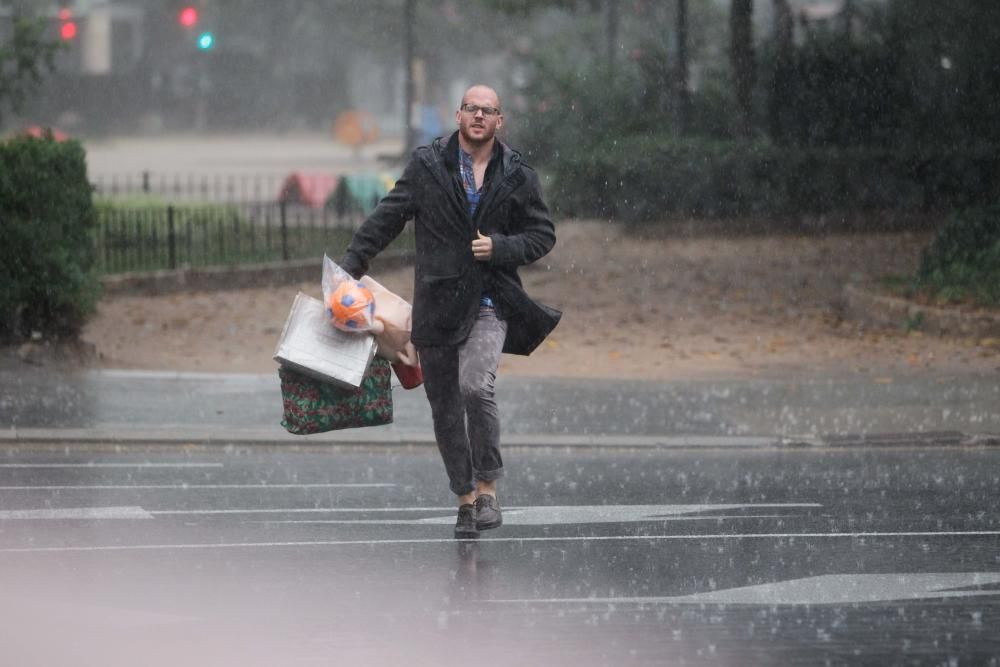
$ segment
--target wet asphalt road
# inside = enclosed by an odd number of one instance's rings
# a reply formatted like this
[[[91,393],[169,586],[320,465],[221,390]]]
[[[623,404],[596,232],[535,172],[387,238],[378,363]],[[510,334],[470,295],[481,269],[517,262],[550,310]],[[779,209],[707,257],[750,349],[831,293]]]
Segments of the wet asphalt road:
[[[951,447],[686,449],[510,448],[505,452],[508,477],[500,486],[506,525],[471,543],[452,540],[453,513],[437,454],[430,448],[141,447],[125,445],[61,449],[5,445],[0,455],[0,664],[149,665],[452,664],[484,658],[497,665],[792,665],[855,664],[1000,665],[1000,447]]]
[[[1000,382],[994,373],[959,376],[921,376],[886,378],[847,375],[834,377],[805,376],[658,382],[520,378],[501,375],[497,384],[505,442],[548,444],[563,437],[579,441],[596,438],[617,444],[641,437],[674,438],[696,436],[702,444],[710,438],[821,440],[828,435],[946,432],[970,434],[1000,434]],[[261,375],[92,370],[60,374],[43,369],[5,368],[0,358],[0,439],[52,440],[72,431],[80,439],[221,441],[226,442],[295,440],[280,429],[281,397],[276,373]],[[423,389],[408,391],[398,388],[393,392],[394,424],[332,434],[333,441],[343,438],[368,442],[414,440],[433,443],[430,413]]]

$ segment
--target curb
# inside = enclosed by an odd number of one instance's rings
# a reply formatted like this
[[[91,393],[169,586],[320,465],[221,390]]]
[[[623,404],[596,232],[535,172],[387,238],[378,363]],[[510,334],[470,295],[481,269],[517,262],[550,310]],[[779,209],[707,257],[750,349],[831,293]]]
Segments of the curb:
[[[104,296],[125,295],[159,295],[193,291],[205,291],[282,286],[312,280],[319,284],[322,265],[319,259],[311,259],[228,266],[190,267],[180,269],[116,274],[101,278]],[[413,264],[413,256],[410,252],[380,256],[371,262],[374,270],[388,270]]]
[[[344,431],[297,437],[280,431],[219,432],[215,433],[180,429],[164,434],[108,428],[50,429],[37,428],[25,429],[12,428],[0,432],[0,446],[23,446],[47,445],[63,448],[71,446],[113,445],[189,446],[212,447],[226,446],[329,447],[420,447],[437,448],[433,434],[418,432],[370,433],[366,434]],[[504,437],[504,447],[536,448],[540,447],[622,449],[632,448],[647,449],[670,448],[724,449],[773,447],[781,445],[780,438],[751,436],[622,436],[527,434]]]
[[[363,435],[351,430],[296,437],[282,431],[210,432],[180,429],[164,434],[109,428],[47,429],[40,428],[22,429],[11,428],[0,432],[0,447],[56,448],[61,451],[124,446],[221,448],[236,447],[280,447],[296,449],[361,448],[437,448],[433,434],[418,432],[374,432]],[[854,448],[969,448],[1000,447],[1000,434],[970,434],[958,432],[916,432],[912,433],[856,434],[821,436],[753,436],[685,435],[643,436],[526,434],[505,437],[503,445],[508,448],[629,449],[677,449],[720,450],[777,449],[820,450]]]
[[[971,310],[925,306],[897,297],[876,294],[857,285],[847,285],[844,290],[845,316],[849,319],[860,321],[879,326],[908,330],[918,330],[935,335],[980,338],[1000,337],[1000,313],[983,309]]]

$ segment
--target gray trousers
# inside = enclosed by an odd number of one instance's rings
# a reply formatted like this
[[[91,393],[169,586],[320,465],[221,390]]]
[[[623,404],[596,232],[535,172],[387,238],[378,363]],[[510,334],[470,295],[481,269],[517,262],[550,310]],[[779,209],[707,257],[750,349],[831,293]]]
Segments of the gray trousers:
[[[436,441],[448,476],[451,491],[457,495],[471,494],[476,488],[475,480],[491,481],[503,477],[503,466],[499,448],[500,431],[494,384],[507,329],[506,322],[498,319],[493,308],[479,309],[478,316],[469,336],[462,344],[455,346],[423,347],[418,350],[423,374],[425,391],[431,408]]]

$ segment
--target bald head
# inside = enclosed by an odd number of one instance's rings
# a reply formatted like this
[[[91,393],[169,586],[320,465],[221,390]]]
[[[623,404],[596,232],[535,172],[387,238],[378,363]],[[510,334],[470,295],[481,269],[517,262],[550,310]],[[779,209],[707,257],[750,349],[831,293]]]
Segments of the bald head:
[[[463,96],[461,104],[456,114],[456,121],[459,131],[459,140],[463,150],[467,152],[489,151],[492,147],[496,131],[504,125],[499,96],[493,88],[483,85],[476,85],[469,88]]]
[[[499,96],[493,88],[482,84],[478,84],[469,88],[464,94],[462,98],[461,105],[468,103],[476,103],[475,100],[480,99],[489,98],[491,103],[485,106],[492,106],[498,109],[502,108]]]

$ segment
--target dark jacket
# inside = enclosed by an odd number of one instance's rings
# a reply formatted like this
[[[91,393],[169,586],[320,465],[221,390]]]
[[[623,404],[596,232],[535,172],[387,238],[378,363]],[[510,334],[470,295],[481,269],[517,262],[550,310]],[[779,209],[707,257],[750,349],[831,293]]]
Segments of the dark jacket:
[[[486,187],[473,218],[470,214],[458,167],[458,132],[447,140],[440,138],[415,150],[400,179],[355,234],[349,247],[337,263],[356,279],[368,271],[368,263],[402,231],[407,220],[414,219],[416,257],[411,339],[417,347],[459,344],[467,338],[478,313],[480,297],[484,291],[493,299],[498,316],[509,324],[503,352],[529,355],[557,324],[562,313],[529,298],[522,287],[516,268],[536,261],[550,251],[556,241],[554,227],[541,196],[539,180],[534,170],[522,162],[520,154],[499,142],[487,172]],[[477,230],[493,239],[493,256],[489,262],[476,261],[470,247]]]

